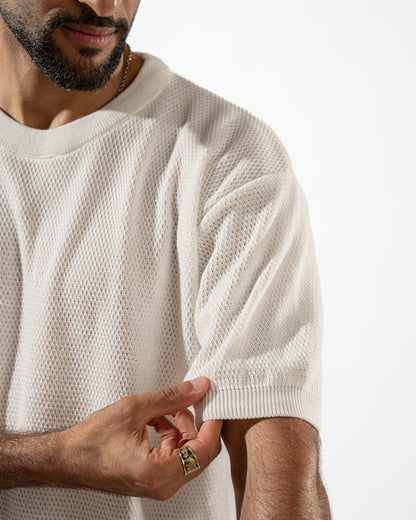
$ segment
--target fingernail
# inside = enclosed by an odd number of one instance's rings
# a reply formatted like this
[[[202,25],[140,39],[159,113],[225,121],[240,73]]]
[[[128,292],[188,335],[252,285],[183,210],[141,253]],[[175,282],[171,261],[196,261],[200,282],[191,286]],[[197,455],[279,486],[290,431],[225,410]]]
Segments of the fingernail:
[[[207,386],[207,378],[203,376],[191,380],[192,386],[193,384],[194,391],[198,392],[206,388]]]

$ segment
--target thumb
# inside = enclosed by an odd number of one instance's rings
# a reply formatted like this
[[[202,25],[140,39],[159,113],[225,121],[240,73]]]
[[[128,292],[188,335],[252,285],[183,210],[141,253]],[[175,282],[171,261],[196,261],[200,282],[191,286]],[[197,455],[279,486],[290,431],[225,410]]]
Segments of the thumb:
[[[142,420],[146,423],[150,419],[168,414],[173,414],[180,410],[184,410],[202,398],[208,390],[210,385],[210,381],[207,377],[203,376],[192,380],[183,382],[183,383],[162,388],[155,391],[137,396],[140,406]]]

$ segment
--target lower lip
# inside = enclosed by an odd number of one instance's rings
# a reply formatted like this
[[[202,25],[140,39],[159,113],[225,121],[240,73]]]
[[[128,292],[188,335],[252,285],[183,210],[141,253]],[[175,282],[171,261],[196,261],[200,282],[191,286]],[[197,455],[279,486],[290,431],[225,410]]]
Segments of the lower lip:
[[[109,40],[113,37],[114,33],[103,35],[93,35],[70,29],[66,27],[63,27],[66,33],[72,38],[86,46],[101,47],[105,46]]]

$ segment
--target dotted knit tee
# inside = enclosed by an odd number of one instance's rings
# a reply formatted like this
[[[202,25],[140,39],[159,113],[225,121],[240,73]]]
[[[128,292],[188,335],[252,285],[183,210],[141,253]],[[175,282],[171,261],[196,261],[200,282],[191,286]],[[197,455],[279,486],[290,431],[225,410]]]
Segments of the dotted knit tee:
[[[321,351],[323,320],[320,282],[306,199],[286,151],[271,127],[249,112],[177,74],[155,55],[136,53],[145,61],[137,77],[121,95],[99,110],[61,127],[45,130],[27,128],[0,111],[0,430],[36,433],[68,429],[92,413],[127,395],[144,393],[202,375],[211,378],[211,389],[193,408],[198,428],[203,420],[287,416],[301,417],[320,430],[321,398]],[[165,502],[87,489],[50,486],[20,487],[0,490],[0,519],[8,520],[234,520],[236,515],[228,454],[225,446],[212,464]],[[149,426],[151,444],[158,445],[159,437]]]

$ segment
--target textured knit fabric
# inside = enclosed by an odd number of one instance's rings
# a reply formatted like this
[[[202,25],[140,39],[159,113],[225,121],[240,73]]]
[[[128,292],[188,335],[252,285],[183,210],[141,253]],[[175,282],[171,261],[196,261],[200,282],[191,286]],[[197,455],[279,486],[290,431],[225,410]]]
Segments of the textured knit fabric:
[[[323,322],[320,284],[306,199],[283,145],[270,126],[252,114],[174,72],[160,59],[147,53],[136,53],[145,61],[138,75],[123,93],[100,110],[58,128],[43,130],[26,128],[0,110],[0,429],[16,432],[44,432],[68,429],[91,413],[127,395],[140,394],[206,374],[211,380],[211,390],[194,408],[198,427],[202,420],[286,416],[300,417],[320,429],[321,395],[321,349]],[[209,467],[165,502],[86,489],[36,486],[0,490],[0,519],[5,520],[235,520],[235,505],[227,450],[225,446]],[[151,444],[159,446],[159,438],[149,426]]]

